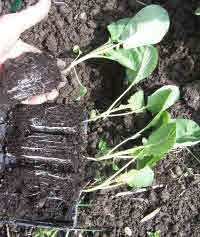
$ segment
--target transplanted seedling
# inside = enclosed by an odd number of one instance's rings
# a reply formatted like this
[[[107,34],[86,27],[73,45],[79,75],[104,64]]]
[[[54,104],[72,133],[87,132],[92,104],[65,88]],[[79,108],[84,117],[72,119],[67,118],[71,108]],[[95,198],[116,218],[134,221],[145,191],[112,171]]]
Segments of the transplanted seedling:
[[[104,189],[118,186],[123,184],[127,184],[132,187],[146,187],[153,183],[154,174],[152,167],[170,151],[173,149],[180,147],[185,147],[197,144],[200,140],[200,128],[193,120],[179,119],[171,119],[170,115],[166,110],[174,104],[178,100],[180,95],[179,88],[173,85],[167,85],[169,86],[164,86],[153,93],[152,95],[148,96],[146,106],[144,103],[144,95],[142,91],[136,92],[133,96],[134,100],[129,99],[129,108],[134,107],[134,114],[137,111],[142,111],[144,112],[149,111],[154,117],[148,125],[110,150],[107,154],[97,158],[93,158],[92,160],[101,161],[117,159],[130,160],[108,179],[95,187],[91,186],[84,192],[93,191],[99,189]],[[136,138],[140,138],[139,142],[142,144],[129,149],[120,151],[116,151],[121,145]],[[130,169],[123,173],[121,173],[135,161],[137,162],[137,169]],[[147,138],[142,136],[144,131],[148,130],[150,128],[153,130]]]
[[[64,70],[63,73],[67,73],[73,68],[80,63],[88,59],[95,58],[104,58],[116,61],[122,65],[126,67],[127,75],[130,82],[131,83],[129,87],[113,104],[108,110],[104,117],[109,114],[111,110],[124,95],[132,86],[140,81],[150,75],[155,68],[157,64],[158,60],[158,54],[157,50],[153,45],[159,43],[167,32],[169,27],[169,17],[167,11],[158,5],[149,5],[137,13],[134,17],[121,19],[114,23],[110,24],[107,28],[110,34],[110,38],[106,43],[84,56],[80,58],[81,52],[79,47],[75,46],[73,50],[74,52],[78,53],[77,58],[71,63],[69,67]],[[85,89],[81,88],[79,91],[79,96],[83,96],[86,92],[86,87]],[[79,81],[80,86],[84,86],[80,83]]]

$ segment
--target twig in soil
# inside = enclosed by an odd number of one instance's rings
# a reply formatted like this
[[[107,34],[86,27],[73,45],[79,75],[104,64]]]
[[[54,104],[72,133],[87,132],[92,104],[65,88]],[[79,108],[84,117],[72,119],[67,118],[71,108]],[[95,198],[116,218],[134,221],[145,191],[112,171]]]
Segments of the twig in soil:
[[[140,222],[141,223],[143,223],[153,218],[160,212],[161,208],[158,208],[143,218]]]
[[[10,237],[10,234],[9,227],[10,226],[6,225],[7,232],[7,236]]]
[[[148,5],[138,0],[135,1],[142,5],[146,6]]]
[[[129,195],[140,193],[145,192],[150,190],[146,188],[142,188],[140,189],[136,189],[135,191],[131,192],[132,191],[125,192],[121,192],[115,195],[115,197],[117,197]],[[164,185],[160,184],[162,185],[157,185],[150,187],[154,190],[155,189],[164,187]]]
[[[55,4],[65,5],[68,6],[66,5],[68,4],[63,1],[54,1]]]
[[[45,171],[36,171],[36,173],[35,174],[39,176],[45,175],[46,177],[46,175],[56,179],[60,179],[65,180],[69,179],[69,177],[66,178],[54,175],[51,174]]]

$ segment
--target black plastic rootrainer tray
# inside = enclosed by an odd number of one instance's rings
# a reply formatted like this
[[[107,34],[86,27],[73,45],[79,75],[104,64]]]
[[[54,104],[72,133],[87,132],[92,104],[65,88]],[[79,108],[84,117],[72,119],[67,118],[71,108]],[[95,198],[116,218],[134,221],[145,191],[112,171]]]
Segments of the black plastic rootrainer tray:
[[[82,108],[78,107],[54,104],[45,104],[32,106],[24,105],[18,105],[11,109],[6,116],[2,114],[0,129],[1,146],[0,165],[1,163],[0,182],[0,222],[11,223],[27,226],[38,226],[62,228],[72,228],[76,226],[76,216],[77,202],[84,185],[86,161],[84,157],[86,142],[82,127],[85,116],[85,112]]]

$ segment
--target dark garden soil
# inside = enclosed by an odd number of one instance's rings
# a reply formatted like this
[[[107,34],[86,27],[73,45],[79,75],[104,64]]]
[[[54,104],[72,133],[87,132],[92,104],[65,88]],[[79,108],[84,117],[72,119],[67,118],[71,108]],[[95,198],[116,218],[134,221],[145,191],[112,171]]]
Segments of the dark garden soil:
[[[200,164],[185,150],[177,150],[167,155],[155,168],[156,177],[153,186],[142,192],[135,193],[136,189],[122,187],[114,190],[93,192],[84,196],[83,203],[91,202],[93,207],[80,207],[78,222],[87,226],[98,226],[109,228],[103,233],[82,233],[82,236],[110,236],[115,237],[122,236],[145,237],[150,232],[161,231],[161,236],[200,237],[200,196],[199,192],[200,178]],[[163,85],[172,84],[179,85],[181,92],[181,99],[170,110],[172,117],[192,119],[200,125],[200,17],[195,16],[194,12],[200,1],[190,0],[141,0],[146,4],[159,4],[168,10],[171,23],[170,30],[166,37],[157,47],[159,51],[159,65],[150,77],[138,85],[135,89],[142,88],[147,96]],[[44,51],[62,59],[69,63],[76,57],[72,52],[73,45],[79,45],[82,51],[86,52],[99,46],[107,40],[108,36],[106,25],[117,19],[132,16],[144,6],[133,0],[65,0],[63,4],[53,4],[48,18],[36,26],[25,32],[22,36],[23,40],[38,47]],[[24,217],[38,216],[44,218],[47,213],[53,217],[62,217],[62,211],[68,207],[59,200],[55,201],[52,197],[61,197],[67,199],[67,195],[75,195],[74,190],[80,190],[79,181],[73,186],[67,183],[59,182],[52,177],[58,173],[67,175],[68,169],[61,164],[56,163],[50,167],[43,165],[40,171],[51,173],[45,181],[45,185],[41,187],[40,197],[34,199],[30,198],[38,192],[37,187],[39,182],[43,179],[42,175],[33,176],[33,165],[29,164],[24,168],[14,168],[3,173],[0,179],[5,185],[0,187],[0,205],[1,215],[6,217],[7,213],[3,213],[5,198],[10,200],[8,209],[11,216],[15,217],[16,213]],[[65,77],[66,85],[61,89],[57,103],[83,107],[90,111],[93,107],[103,111],[124,89],[127,85],[123,68],[116,63],[99,60],[91,60],[76,67],[81,82],[89,89],[87,95],[79,102],[75,102],[78,85],[73,72]],[[110,147],[114,146],[134,132],[142,128],[150,118],[140,115],[114,119],[109,119],[89,124],[87,136],[83,138],[87,141],[87,152],[89,156],[94,156],[97,152],[98,143],[101,139],[105,139]],[[29,202],[25,202],[21,199],[22,204],[18,205],[19,200],[16,195],[10,196],[8,194],[21,192],[22,182],[23,179],[23,196],[30,197]],[[87,162],[87,174],[89,179],[93,178],[96,165],[92,162]],[[8,1],[0,1],[0,14],[6,14],[11,7]],[[157,208],[161,209],[154,218],[142,223],[141,220]],[[112,169],[111,167],[106,168],[101,165],[98,167],[103,177],[109,175]],[[198,158],[200,152],[200,145],[190,148]],[[33,0],[24,0],[22,8],[34,2]],[[57,193],[48,193],[52,186],[57,187]],[[32,199],[37,205],[38,209],[32,210]],[[57,201],[63,208],[54,210],[58,205]],[[42,200],[43,192],[45,201],[37,203],[39,199]],[[122,192],[130,192],[124,196]],[[71,237],[78,234],[71,233]],[[26,145],[30,143],[27,139]]]

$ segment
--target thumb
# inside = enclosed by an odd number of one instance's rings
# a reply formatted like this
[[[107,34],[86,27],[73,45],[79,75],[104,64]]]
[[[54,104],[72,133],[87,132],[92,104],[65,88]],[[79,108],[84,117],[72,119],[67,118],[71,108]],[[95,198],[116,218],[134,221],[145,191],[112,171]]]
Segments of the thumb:
[[[47,16],[51,6],[51,0],[39,0],[39,2],[33,6],[31,6],[26,9],[21,11],[21,12],[13,14],[15,18],[15,22],[13,22],[15,25],[15,29],[17,26],[20,32],[21,33],[29,28],[33,26],[39,22],[44,18]]]
[[[39,22],[48,15],[49,10],[51,5],[51,0],[39,0],[39,2],[33,6],[31,6],[26,9],[21,11],[22,12],[12,14],[8,14],[0,17],[0,31],[1,35],[0,40],[0,63],[2,63],[4,58],[15,45],[15,44],[20,36],[20,34],[26,30]]]

